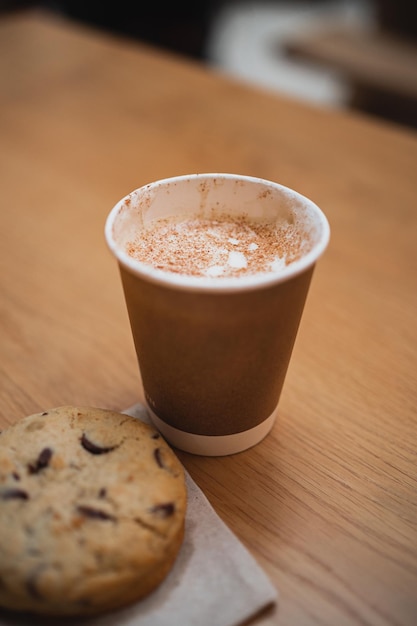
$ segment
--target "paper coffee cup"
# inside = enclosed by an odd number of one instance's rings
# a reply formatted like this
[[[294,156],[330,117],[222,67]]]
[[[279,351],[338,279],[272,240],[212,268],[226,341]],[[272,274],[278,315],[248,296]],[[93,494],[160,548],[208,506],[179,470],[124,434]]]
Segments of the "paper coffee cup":
[[[270,430],[274,422],[280,396],[316,262],[328,245],[330,231],[327,219],[317,205],[297,192],[272,181],[235,174],[209,173],[180,176],[153,182],[131,192],[116,204],[107,218],[105,229],[106,242],[118,263],[145,395],[151,419],[169,443],[178,448],[195,454],[217,456],[240,452],[260,442]],[[211,265],[205,275],[192,275],[172,266],[174,271],[134,256],[132,250],[156,225],[188,220],[200,222],[225,220],[276,224],[288,238],[288,253],[279,268],[252,272],[242,269],[235,275],[228,275],[223,266]],[[168,255],[171,239],[178,245],[181,232],[174,231],[166,240],[166,251]],[[184,253],[188,253],[187,243],[179,241]],[[230,236],[231,246],[240,241]]]

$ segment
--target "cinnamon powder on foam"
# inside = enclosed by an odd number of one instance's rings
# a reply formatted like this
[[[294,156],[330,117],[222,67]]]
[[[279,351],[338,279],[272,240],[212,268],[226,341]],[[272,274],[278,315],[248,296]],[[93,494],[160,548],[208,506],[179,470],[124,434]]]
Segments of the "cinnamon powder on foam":
[[[133,241],[127,242],[126,251],[132,258],[161,270],[197,277],[230,277],[275,271],[276,272],[298,259],[305,251],[306,241],[293,224],[285,223],[258,222],[243,218],[232,220],[226,216],[215,219],[190,219],[181,221],[167,220],[160,220],[143,230]]]

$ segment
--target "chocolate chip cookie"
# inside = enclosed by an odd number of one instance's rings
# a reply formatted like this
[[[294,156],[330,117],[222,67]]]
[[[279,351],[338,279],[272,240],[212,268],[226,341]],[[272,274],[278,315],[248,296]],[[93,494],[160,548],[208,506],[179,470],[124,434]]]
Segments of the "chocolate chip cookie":
[[[139,600],[153,591],[165,578],[173,565],[182,544],[187,500],[184,470],[173,451],[154,428],[130,416],[104,409],[89,407],[62,406],[23,418],[0,434],[0,606],[8,609],[55,615],[87,615],[111,610]]]

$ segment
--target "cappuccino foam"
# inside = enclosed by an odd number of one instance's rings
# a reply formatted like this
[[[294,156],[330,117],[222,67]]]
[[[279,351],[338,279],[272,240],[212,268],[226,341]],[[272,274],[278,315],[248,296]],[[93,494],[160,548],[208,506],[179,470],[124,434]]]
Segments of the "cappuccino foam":
[[[158,220],[147,227],[133,240],[128,242],[126,251],[132,258],[158,269],[168,272],[197,277],[227,278],[262,273],[279,272],[291,263],[299,259],[309,247],[307,239],[292,222],[268,222],[251,220],[243,217],[233,218],[225,214],[214,219],[194,218],[179,220]]]

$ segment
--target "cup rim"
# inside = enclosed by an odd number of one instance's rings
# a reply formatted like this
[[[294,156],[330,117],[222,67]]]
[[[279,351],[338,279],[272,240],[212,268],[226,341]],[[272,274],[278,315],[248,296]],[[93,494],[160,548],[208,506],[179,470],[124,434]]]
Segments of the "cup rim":
[[[107,245],[111,252],[123,268],[135,275],[149,282],[174,288],[189,291],[210,293],[217,292],[225,293],[250,290],[268,287],[288,281],[312,267],[322,255],[327,248],[330,238],[330,226],[327,218],[323,211],[309,198],[291,188],[276,182],[259,177],[228,173],[195,173],[169,177],[144,184],[128,193],[115,204],[107,216],[104,232]],[[113,233],[113,228],[121,208],[132,194],[157,186],[188,180],[220,178],[243,181],[270,186],[290,194],[309,205],[314,212],[319,221],[322,233],[320,239],[306,255],[288,265],[278,273],[270,272],[242,275],[235,277],[210,277],[192,276],[173,273],[152,267],[133,258],[117,245]]]

